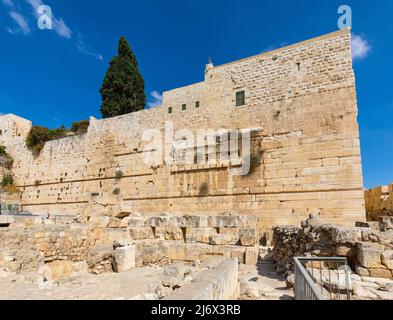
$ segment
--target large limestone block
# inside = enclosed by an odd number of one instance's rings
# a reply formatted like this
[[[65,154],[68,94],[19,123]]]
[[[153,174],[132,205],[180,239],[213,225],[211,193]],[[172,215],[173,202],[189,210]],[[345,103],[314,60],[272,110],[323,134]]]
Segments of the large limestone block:
[[[393,270],[393,250],[385,250],[382,254],[382,264],[387,268],[391,270]]]
[[[119,247],[114,251],[114,260],[113,267],[115,272],[123,272],[128,271],[134,268],[135,268],[136,262],[136,250],[135,245],[127,245],[129,246]]]
[[[335,243],[342,244],[354,244],[356,243],[362,239],[361,229],[359,228],[334,227],[332,231],[332,238]]]
[[[87,263],[90,269],[94,268],[97,265],[106,261],[112,262],[113,254],[113,246],[112,244],[110,245],[96,245],[90,248],[89,249],[87,255]]]
[[[186,228],[186,243],[203,243],[208,244],[210,240],[210,236],[218,234],[217,233],[217,229],[215,228]]]
[[[259,252],[259,248],[257,247],[248,247],[246,248],[245,257],[245,264],[250,265],[256,265],[258,261]]]
[[[45,281],[52,282],[70,279],[71,278],[80,276],[84,274],[87,274],[88,270],[88,266],[86,262],[78,262],[74,263],[70,261],[54,261],[43,266],[39,268],[38,273],[43,277]]]
[[[392,273],[391,271],[387,269],[379,268],[371,269],[370,267],[369,271],[370,273],[370,277],[375,278],[381,278],[392,279]]]
[[[171,260],[176,260],[185,261],[186,259],[186,245],[182,242],[178,242],[173,241],[169,242],[165,242],[163,245],[166,249],[167,258]]]
[[[241,245],[244,246],[253,246],[257,245],[259,241],[259,237],[257,229],[239,229],[240,241]]]
[[[148,240],[153,239],[155,238],[153,230],[151,227],[141,227],[137,228],[130,228],[129,231],[132,239],[135,240]]]
[[[153,240],[146,240],[142,241],[135,242],[136,248],[136,265],[139,267],[146,265],[158,263],[167,257],[167,248],[161,241]]]
[[[360,265],[366,268],[381,268],[381,259],[382,253],[380,249],[370,245],[363,243],[359,243],[358,246],[358,261]]]
[[[179,241],[184,240],[184,236],[183,233],[182,228],[176,227],[157,227],[155,230],[155,237],[159,239],[175,241]]]
[[[218,234],[210,236],[209,241],[210,244],[213,245],[235,245],[239,240],[240,239],[236,236],[232,234]]]

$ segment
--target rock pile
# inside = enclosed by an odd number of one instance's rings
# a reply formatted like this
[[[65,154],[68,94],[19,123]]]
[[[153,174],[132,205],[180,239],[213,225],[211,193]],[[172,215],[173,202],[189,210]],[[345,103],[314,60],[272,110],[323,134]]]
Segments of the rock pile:
[[[368,223],[358,224],[358,227],[343,227],[321,224],[317,216],[311,215],[309,219],[302,223],[301,227],[290,226],[278,227],[274,228],[274,258],[276,265],[276,270],[281,273],[286,273],[293,269],[293,257],[298,256],[309,256],[326,257],[335,256],[347,258],[351,267],[361,276],[393,279],[393,230],[387,227],[386,221],[378,224]]]

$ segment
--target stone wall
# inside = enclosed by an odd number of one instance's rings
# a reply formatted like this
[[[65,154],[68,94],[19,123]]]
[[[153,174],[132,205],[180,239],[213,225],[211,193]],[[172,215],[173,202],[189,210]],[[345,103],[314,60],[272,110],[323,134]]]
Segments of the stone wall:
[[[378,187],[370,190],[366,190],[365,193],[366,208],[367,216],[368,220],[373,221],[378,221],[380,217],[387,216],[393,216],[393,184],[389,184],[391,185]]]
[[[75,268],[79,272],[82,267],[93,273],[117,271],[126,271],[124,265],[130,267],[160,264],[171,261],[203,262],[214,256],[235,259],[240,263],[256,265],[259,252],[259,237],[256,217],[228,215],[212,217],[204,216],[188,216],[178,217],[165,214],[161,216],[145,217],[136,214],[121,218],[103,216],[91,217],[88,222],[82,221],[80,217],[62,216],[45,217],[35,216],[0,216],[0,268],[17,273],[43,271],[49,270],[61,277],[70,276]],[[132,261],[127,257],[132,254]]]
[[[380,223],[358,223],[359,227],[344,227],[322,224],[318,218],[313,217],[302,223],[302,227],[291,226],[277,227],[274,230],[274,257],[277,271],[285,273],[293,269],[293,258],[307,256],[328,257],[335,256],[347,258],[351,267],[361,276],[369,276],[379,278],[389,278],[393,279],[393,219]]]
[[[233,210],[243,215],[258,215],[259,228],[264,231],[277,224],[297,224],[311,213],[319,213],[326,222],[346,225],[365,219],[364,199],[357,116],[355,81],[352,67],[349,30],[342,30],[294,45],[221,66],[207,65],[204,81],[194,85],[165,92],[162,107],[104,120],[91,119],[88,133],[46,143],[40,156],[35,159],[21,139],[4,142],[15,160],[13,170],[18,186],[23,190],[22,203],[23,209],[36,213],[87,215],[86,211],[93,201],[105,201],[116,189],[119,193],[119,205],[132,206],[133,210],[146,215],[167,212],[174,214],[218,215],[228,210]],[[262,162],[253,174],[239,177],[230,174],[230,169],[239,164],[223,161],[213,164],[201,163],[190,166],[163,164],[152,166],[143,161],[149,142],[142,141],[141,136],[145,130],[156,128],[163,133],[167,121],[173,121],[174,130],[189,129],[195,134],[198,129],[257,129],[252,139],[253,147],[262,151]],[[245,90],[246,105],[239,107],[235,103],[236,92]],[[208,183],[208,193],[202,197],[199,193],[200,185]],[[115,178],[119,170],[125,175],[120,179]],[[174,137],[174,141],[182,141],[182,137]],[[174,146],[170,141],[165,146]]]

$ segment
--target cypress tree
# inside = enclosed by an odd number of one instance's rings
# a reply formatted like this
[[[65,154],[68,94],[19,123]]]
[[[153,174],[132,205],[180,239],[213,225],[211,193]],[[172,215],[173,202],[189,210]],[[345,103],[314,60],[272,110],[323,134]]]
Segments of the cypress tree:
[[[118,55],[112,58],[111,62],[104,79],[100,91],[102,98],[102,102],[101,111],[103,118],[109,118],[145,109],[146,99],[144,89],[144,81],[139,71],[137,61],[125,38],[121,37],[119,41],[118,50]]]

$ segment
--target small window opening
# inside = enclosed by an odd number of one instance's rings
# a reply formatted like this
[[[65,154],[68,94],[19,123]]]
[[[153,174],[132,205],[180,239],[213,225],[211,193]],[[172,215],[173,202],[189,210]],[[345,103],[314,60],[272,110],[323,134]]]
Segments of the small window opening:
[[[240,92],[236,92],[236,107],[245,105],[245,91],[238,91]]]
[[[187,108],[186,104],[183,104],[182,106],[182,110],[185,111]]]

